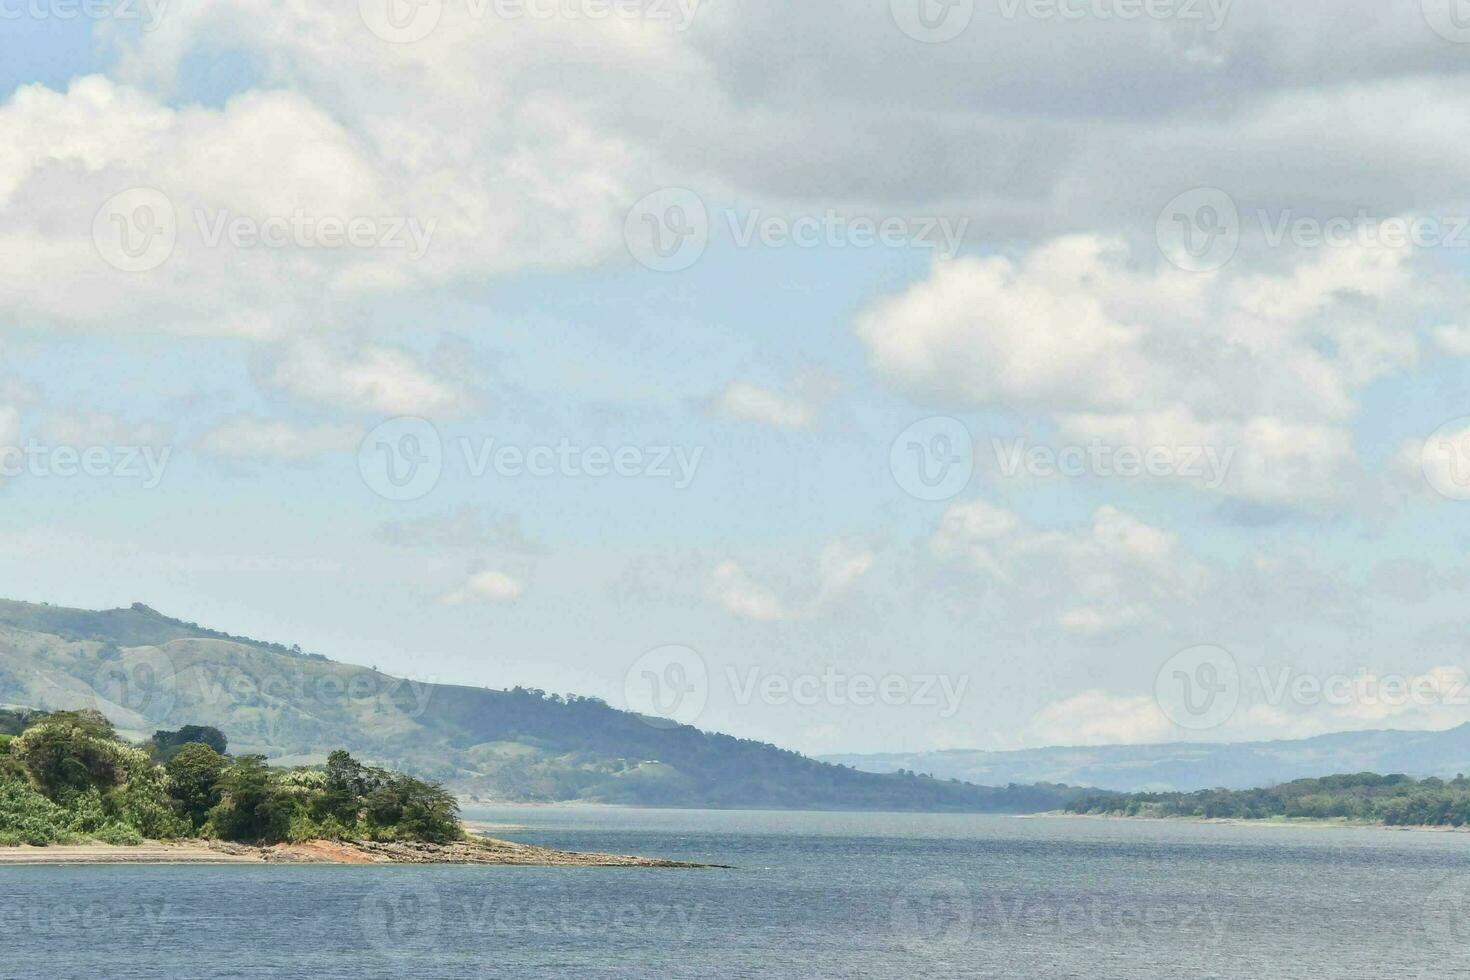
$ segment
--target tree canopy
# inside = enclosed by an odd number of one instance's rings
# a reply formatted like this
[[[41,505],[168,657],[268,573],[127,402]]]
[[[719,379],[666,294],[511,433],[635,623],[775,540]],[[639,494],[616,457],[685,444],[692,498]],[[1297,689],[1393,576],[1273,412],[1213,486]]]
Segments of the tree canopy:
[[[110,722],[95,711],[80,711],[37,716],[0,744],[0,846],[25,843],[40,845],[91,840],[127,844],[149,839],[200,837],[262,844],[313,839],[450,842],[462,836],[457,802],[442,786],[360,763],[344,751],[332,752],[325,767],[272,768],[258,754],[232,758],[224,754],[225,741],[214,728],[194,726],[156,734],[146,747],[166,761],[119,740]]]

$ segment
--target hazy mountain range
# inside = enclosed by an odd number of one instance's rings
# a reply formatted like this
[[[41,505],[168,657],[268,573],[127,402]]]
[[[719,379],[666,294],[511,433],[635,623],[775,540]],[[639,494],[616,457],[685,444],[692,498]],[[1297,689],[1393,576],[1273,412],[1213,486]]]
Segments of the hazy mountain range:
[[[963,750],[910,753],[846,754],[822,756],[823,760],[877,773],[903,770],[987,784],[1058,782],[1121,791],[1189,791],[1214,788],[1244,789],[1274,785],[1296,779],[1343,773],[1372,772],[1448,778],[1470,771],[1470,723],[1445,731],[1367,731],[1331,734],[1306,739],[1224,744],[1190,743],[1088,747],[1060,747],[998,752]]]
[[[186,724],[211,725],[227,734],[232,752],[257,752],[283,763],[321,762],[330,750],[341,747],[370,762],[440,781],[457,792],[489,800],[540,801],[575,800],[677,806],[1036,812],[1056,808],[1075,794],[1062,787],[987,788],[902,774],[872,774],[822,763],[768,744],[710,733],[614,709],[597,699],[549,695],[537,690],[500,691],[408,681],[285,646],[232,636],[162,615],[144,605],[98,612],[0,600],[0,705],[48,709],[95,707],[110,717],[122,733],[138,739]]]

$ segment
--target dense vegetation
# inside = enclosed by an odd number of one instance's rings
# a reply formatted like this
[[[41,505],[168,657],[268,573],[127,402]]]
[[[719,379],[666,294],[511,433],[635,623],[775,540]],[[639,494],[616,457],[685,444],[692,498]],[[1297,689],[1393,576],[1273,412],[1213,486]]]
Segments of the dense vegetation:
[[[1337,819],[1401,826],[1464,826],[1470,823],[1470,781],[1462,775],[1448,781],[1436,778],[1416,779],[1407,776],[1363,773],[1298,780],[1270,788],[1235,791],[1220,789],[1186,793],[1097,794],[1076,799],[1065,808],[1074,813],[1150,817],[1180,817],[1261,819],[1280,818]]]
[[[222,735],[210,728],[190,727],[177,732],[160,731],[141,748],[121,742],[107,719],[95,711],[0,714],[0,725],[21,729],[16,734],[0,734],[0,846],[93,842],[136,844],[146,839],[210,838],[255,844],[316,839],[447,842],[461,837],[457,802],[441,787],[385,770],[364,766],[342,751],[332,753],[325,768],[270,769],[261,756],[228,757]]]

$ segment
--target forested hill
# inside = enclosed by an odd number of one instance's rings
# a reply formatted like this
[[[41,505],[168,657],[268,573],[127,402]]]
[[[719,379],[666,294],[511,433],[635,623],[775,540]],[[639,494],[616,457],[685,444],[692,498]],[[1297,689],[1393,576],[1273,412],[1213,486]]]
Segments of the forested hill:
[[[1102,794],[1081,797],[1065,807],[1073,813],[1147,817],[1188,817],[1222,819],[1333,819],[1398,826],[1470,826],[1470,781],[1461,775],[1452,780],[1364,773],[1298,780],[1275,787],[1247,790],[1210,790],[1185,793]]]
[[[162,615],[144,605],[98,612],[0,601],[0,703],[52,710],[96,707],[123,731],[139,737],[185,724],[213,725],[241,752],[259,753],[285,765],[321,762],[339,746],[372,763],[443,783],[455,791],[487,800],[540,801],[580,800],[661,806],[748,807],[1035,812],[1058,808],[1080,791],[1052,785],[990,788],[902,773],[872,774],[821,762],[760,742],[669,724],[615,709],[597,699],[551,695],[532,689],[501,691],[414,682],[302,652],[294,647],[235,637]]]

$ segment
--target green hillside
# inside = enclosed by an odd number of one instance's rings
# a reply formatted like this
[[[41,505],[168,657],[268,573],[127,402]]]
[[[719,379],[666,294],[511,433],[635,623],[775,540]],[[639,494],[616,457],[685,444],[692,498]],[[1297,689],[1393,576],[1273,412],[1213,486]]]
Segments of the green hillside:
[[[443,783],[457,792],[490,801],[591,801],[661,806],[746,807],[1033,812],[1055,809],[1079,793],[1060,786],[990,788],[902,773],[876,775],[824,763],[763,743],[710,733],[617,710],[596,699],[551,695],[535,690],[498,691],[414,682],[287,648],[220,633],[162,615],[144,606],[100,612],[0,601],[0,703],[48,710],[96,708],[123,732],[138,738],[186,724],[216,726],[241,753],[259,753],[281,764],[320,763],[339,746],[373,763]]]
[[[1260,820],[1272,819],[1337,820],[1400,826],[1428,826],[1463,827],[1470,823],[1470,781],[1462,774],[1450,781],[1432,777],[1420,781],[1401,774],[1357,773],[1299,780],[1266,788],[1239,790],[1216,789],[1183,793],[1098,794],[1073,800],[1066,808],[1072,813],[1122,816]]]

